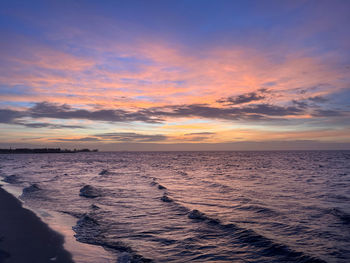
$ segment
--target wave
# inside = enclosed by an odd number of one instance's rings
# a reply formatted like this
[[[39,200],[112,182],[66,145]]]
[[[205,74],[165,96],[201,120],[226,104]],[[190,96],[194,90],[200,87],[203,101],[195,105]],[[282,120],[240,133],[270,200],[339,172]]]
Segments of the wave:
[[[41,190],[42,190],[40,186],[39,188],[39,185],[35,183],[29,186],[24,188],[22,192],[23,195],[37,192]]]
[[[185,177],[189,175],[185,172],[180,170],[179,170],[175,172],[177,172],[177,174],[178,174]]]
[[[159,190],[167,190],[167,188],[159,183],[158,184],[156,177],[155,179],[153,176],[152,181],[150,184],[153,186],[157,186]]]
[[[89,207],[93,210],[99,210],[100,208],[100,207],[94,204],[93,204]]]
[[[161,197],[161,201],[166,202],[173,202],[173,198],[172,200],[167,194],[165,194]]]
[[[279,257],[284,262],[311,263],[326,263],[322,259],[316,258],[294,250],[284,244],[277,243],[274,241],[262,235],[257,233],[253,230],[244,228],[232,223],[228,224],[222,223],[219,219],[210,217],[200,210],[194,209],[192,210],[173,199],[168,196],[168,193],[164,193],[161,201],[168,203],[174,208],[180,211],[190,219],[196,222],[201,222],[218,228],[230,236],[236,239],[241,243],[257,248],[262,255],[268,257]],[[273,210],[268,208],[257,206],[247,206],[240,209],[252,210],[261,213],[278,213]]]
[[[76,234],[75,235],[76,239],[80,242],[94,245],[98,245],[110,250],[114,250],[120,254],[118,258],[118,263],[130,262],[137,263],[146,263],[153,262],[152,260],[144,257],[135,252],[131,247],[124,243],[120,241],[109,240],[105,234],[109,230],[104,229],[100,222],[95,218],[93,214],[84,214],[77,222],[75,226],[72,228]]]
[[[337,194],[329,194],[325,197],[335,199],[341,201],[346,201],[346,202],[350,201],[350,198],[348,196]]]
[[[232,187],[218,182],[214,182],[209,180],[201,180],[202,184],[203,182],[207,184],[208,184],[208,186],[212,188],[216,188],[220,191],[218,192],[224,192],[222,193],[229,192],[234,192],[237,190]]]
[[[275,216],[279,214],[278,212],[270,208],[256,205],[249,205],[247,206],[243,206],[237,207],[238,210],[253,211],[260,214],[272,215],[276,215]]]
[[[99,174],[100,175],[105,175],[109,174],[109,171],[107,169],[103,169]]]
[[[160,184],[158,184],[158,189],[162,190],[167,189],[166,187]]]
[[[98,189],[90,185],[86,185],[80,189],[80,191],[79,195],[85,197],[89,198],[93,198],[100,197],[101,195],[101,191]]]
[[[10,184],[16,184],[20,183],[20,176],[16,175],[8,175],[10,176],[5,176],[2,181],[3,181]]]
[[[220,221],[220,219],[214,218],[197,209],[192,210],[184,205],[180,202],[170,197],[167,188],[159,183],[155,177],[150,177],[151,180],[150,184],[163,192],[163,195],[160,200],[179,212],[177,216],[186,216],[195,223],[204,224],[208,224],[208,232],[211,227],[217,228],[221,232],[223,236],[228,236],[237,241],[239,245],[254,247],[258,254],[271,259],[275,262],[276,258],[280,262],[315,263],[325,263],[323,260],[292,249],[287,245],[276,242],[269,238],[257,233],[254,230],[245,228],[233,223],[226,224]],[[116,250],[122,253],[118,259],[118,262],[153,262],[149,259],[146,259],[139,255],[126,244],[122,242],[110,240],[105,236],[103,228],[95,218],[89,214],[83,216],[78,220],[77,225],[73,228],[76,233],[77,240],[81,242],[103,246],[103,247]],[[264,214],[279,214],[271,208],[252,205],[238,208]],[[214,184],[213,187],[222,187],[223,185]]]
[[[227,224],[222,223],[219,219],[209,217],[204,213],[196,209],[191,211],[187,214],[189,218],[197,221],[201,221],[211,225],[215,225],[223,231],[235,238],[242,243],[253,246],[261,251],[259,251],[263,256],[275,257],[277,256],[281,258],[281,261],[295,262],[304,263],[324,263],[325,261],[305,254],[302,252],[295,251],[290,248],[286,245],[277,243],[270,239],[262,235],[257,233],[251,229],[246,229],[239,226],[233,223]]]
[[[346,224],[350,224],[350,214],[347,213],[337,208],[332,208],[330,211],[331,214],[341,220]]]

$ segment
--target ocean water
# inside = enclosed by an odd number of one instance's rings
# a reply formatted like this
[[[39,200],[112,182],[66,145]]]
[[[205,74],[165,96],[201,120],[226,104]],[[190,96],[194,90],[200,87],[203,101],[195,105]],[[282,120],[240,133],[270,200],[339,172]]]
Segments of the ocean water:
[[[27,206],[53,222],[60,222],[62,229],[74,229],[65,233],[67,240],[74,235],[79,242],[90,244],[90,248],[104,247],[106,253],[105,257],[94,251],[84,262],[173,262],[350,262],[350,151],[345,151],[285,152],[133,152],[57,154],[0,155],[0,176],[8,188],[14,187],[21,193],[20,198]],[[76,248],[71,245],[70,249],[74,254]],[[71,220],[61,220],[67,216]]]

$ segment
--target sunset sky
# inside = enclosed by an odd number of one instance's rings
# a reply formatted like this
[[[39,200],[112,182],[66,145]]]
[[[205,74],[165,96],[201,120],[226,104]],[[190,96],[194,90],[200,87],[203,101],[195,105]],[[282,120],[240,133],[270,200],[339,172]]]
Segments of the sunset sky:
[[[350,149],[350,1],[207,1],[203,0],[177,1],[31,1],[1,0],[0,8],[0,147],[58,147],[97,148],[101,150],[190,150],[337,149]]]

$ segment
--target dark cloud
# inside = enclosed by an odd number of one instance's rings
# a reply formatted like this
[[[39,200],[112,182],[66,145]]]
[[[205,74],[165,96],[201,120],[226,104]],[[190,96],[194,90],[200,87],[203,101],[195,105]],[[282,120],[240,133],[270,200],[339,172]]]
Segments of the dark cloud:
[[[46,118],[59,119],[84,119],[98,121],[123,122],[140,121],[150,123],[159,123],[168,117],[176,118],[177,117],[193,117],[213,119],[238,120],[268,120],[272,117],[277,117],[291,115],[298,115],[302,113],[302,109],[295,107],[286,107],[268,104],[257,104],[238,107],[214,107],[204,104],[176,105],[144,109],[134,112],[130,112],[123,110],[96,110],[74,109],[66,104],[60,105],[42,102],[24,111],[18,111],[7,109],[0,110],[0,122],[4,123],[21,125],[33,128],[83,128],[82,126],[50,124],[49,123],[35,122],[30,123],[21,119],[24,117],[34,119]]]
[[[246,113],[261,114],[269,116],[280,116],[295,115],[299,115],[303,113],[303,109],[296,107],[291,106],[289,107],[280,106],[268,104],[257,104],[259,105],[248,106],[250,107],[241,108],[242,112]]]
[[[69,139],[52,139],[55,141],[72,142],[89,142],[102,141],[98,138],[94,137],[83,137],[85,138]]]
[[[309,106],[308,103],[303,100],[292,100],[292,103],[298,107],[301,108],[305,109],[306,108]]]
[[[121,142],[154,142],[163,141],[167,140],[168,137],[164,135],[157,134],[153,135],[149,135],[134,133],[125,133],[121,132],[123,133],[105,133],[93,135],[89,137],[77,138],[69,139],[63,138],[53,139],[53,141],[70,142],[101,142],[105,141],[112,142],[110,141]]]
[[[150,115],[162,117],[201,117],[205,118],[226,119],[237,119],[237,114],[239,114],[240,110],[239,108],[222,108],[212,107],[206,104],[191,104],[189,105],[184,105],[168,106],[156,108],[151,109],[147,110]]]
[[[273,119],[274,120],[284,120],[280,118],[278,118],[278,119],[274,117],[274,118],[267,117],[263,115],[259,114],[244,114],[246,115],[242,115],[241,118],[242,119],[249,121],[261,121],[265,120],[268,121]]]
[[[328,101],[328,99],[324,97],[320,96],[316,96],[312,97],[309,97],[308,100],[314,102],[319,103],[323,103]]]
[[[210,138],[211,137],[205,136],[194,136],[196,137],[192,137],[187,139],[183,139],[180,141],[196,141],[198,142],[203,141]]]
[[[141,112],[130,112],[123,110],[118,109],[116,110],[93,110],[91,111],[83,109],[74,109],[68,105],[65,104],[61,105],[54,104],[46,102],[41,102],[43,103],[38,103],[27,112],[33,118],[42,118],[69,119],[82,119],[102,121],[120,122],[124,122],[139,121],[152,123],[159,122],[159,119],[155,119],[145,115]]]
[[[168,138],[167,136],[158,134],[152,135],[141,134],[135,133],[102,133],[104,134],[99,134],[93,135],[103,140],[109,140],[127,142],[147,142],[164,141]]]
[[[14,122],[15,120],[15,119],[23,117],[23,112],[7,109],[0,109],[0,123],[5,123],[10,124]]]
[[[320,96],[313,96],[315,97],[310,97],[306,99],[296,100],[292,100],[292,103],[296,106],[303,109],[309,108],[313,108],[317,107],[314,103],[323,103],[328,101],[328,99],[324,97]],[[312,102],[311,103],[311,104],[308,103]]]
[[[62,119],[83,119],[97,121],[123,122],[140,121],[150,123],[157,123],[162,121],[162,118],[146,115],[144,111],[132,112],[118,109],[116,110],[112,109],[102,110],[95,110],[75,109],[68,105],[64,104],[62,105],[45,102],[37,103],[32,107],[26,110],[22,111],[7,109],[0,109],[0,123],[14,124],[21,125],[32,128],[54,128],[52,129],[61,128],[84,128],[83,126],[71,125],[63,125],[38,122],[29,123],[20,119],[25,117],[35,119],[43,118]]]
[[[344,112],[333,110],[328,110],[318,109],[320,110],[315,110],[312,114],[312,116],[317,117],[334,117],[343,116],[344,114]]]
[[[195,133],[187,133],[183,135],[187,137],[180,139],[183,141],[203,141],[212,137],[212,135],[217,134],[213,132],[197,132]]]
[[[217,133],[211,132],[198,132],[196,133],[188,133],[184,135],[191,135],[189,136],[194,135],[213,135]]]
[[[20,122],[16,121],[18,122],[13,122],[13,124],[21,125],[26,127],[33,128],[43,128],[58,129],[67,128],[76,129],[80,129],[85,128],[84,126],[74,125],[64,125],[47,123],[37,122],[30,123],[24,122]]]
[[[265,99],[265,96],[260,93],[256,92],[251,92],[249,93],[244,94],[237,96],[233,96],[225,98],[223,98],[219,100],[216,101],[219,103],[220,103],[228,105],[236,105],[248,103],[254,101],[259,101]],[[265,92],[266,90],[267,89],[262,89],[258,91],[262,91]]]
[[[82,109],[76,109],[66,104],[61,105],[45,102],[37,103],[32,107],[22,111],[7,109],[0,109],[0,123],[15,124],[33,128],[50,128],[54,129],[67,128],[85,128],[78,125],[63,125],[34,121],[41,118],[62,119],[72,119],[114,122],[129,122],[138,121],[148,123],[159,123],[163,122],[168,118],[197,118],[248,121],[260,121],[273,122],[286,120],[288,116],[299,116],[307,113],[311,114],[315,117],[324,117],[341,116],[343,113],[339,110],[332,110],[324,109],[308,103],[308,101],[325,101],[325,98],[315,96],[305,100],[292,100],[292,106],[284,106],[265,103],[245,104],[242,102],[254,99],[262,98],[263,96],[251,93],[236,97],[234,99],[240,105],[224,105],[220,107],[211,106],[207,104],[174,105],[141,109],[133,112],[120,109],[96,109],[92,110]],[[127,141],[136,139],[149,141],[158,140],[163,140],[163,137],[142,137],[138,138],[130,132],[129,137],[124,134],[116,133],[117,139]],[[263,93],[270,92],[264,88],[257,91]]]
[[[268,104],[262,104],[252,105],[241,107],[224,107],[222,108],[214,107],[204,104],[194,104],[190,105],[173,106],[149,109],[148,112],[149,115],[163,118],[166,117],[196,117],[212,119],[239,120],[265,120],[272,119],[269,117],[278,117],[292,115],[299,115],[303,113],[303,109],[295,107],[286,107]]]
[[[47,123],[39,122],[30,122],[20,121],[21,118],[26,117],[30,117],[30,113],[29,115],[27,111],[19,111],[7,109],[0,109],[0,123],[2,123],[20,125],[31,128],[50,128],[54,129],[69,128],[84,128],[83,126],[73,125],[64,125]]]

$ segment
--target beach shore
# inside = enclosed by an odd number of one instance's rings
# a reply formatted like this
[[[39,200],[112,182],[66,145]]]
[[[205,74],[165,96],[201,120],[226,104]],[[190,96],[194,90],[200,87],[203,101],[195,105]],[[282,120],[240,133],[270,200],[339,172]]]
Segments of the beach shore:
[[[74,262],[70,253],[63,248],[64,238],[62,236],[51,229],[36,215],[31,211],[22,207],[22,205],[20,201],[0,187],[0,263],[39,263],[58,262],[67,263]]]

